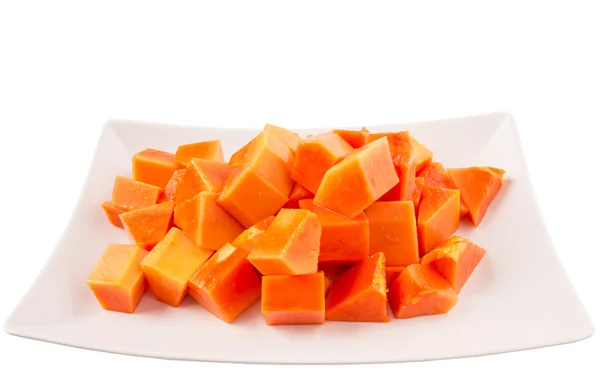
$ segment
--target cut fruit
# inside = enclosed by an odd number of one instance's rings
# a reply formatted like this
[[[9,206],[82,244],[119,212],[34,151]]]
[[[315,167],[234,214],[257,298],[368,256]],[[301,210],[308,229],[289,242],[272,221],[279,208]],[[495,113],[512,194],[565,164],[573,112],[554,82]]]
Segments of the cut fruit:
[[[202,191],[206,191],[218,193],[223,190],[226,182],[232,171],[232,170],[226,163],[218,161],[214,161],[196,158],[192,158],[189,163],[182,177],[177,186],[175,194],[175,204],[180,204],[192,198]]]
[[[455,233],[459,225],[460,215],[460,194],[458,190],[438,187],[429,187],[425,186],[422,193],[417,222],[417,226],[420,256],[423,256],[435,248],[443,245],[450,236]]]
[[[169,202],[157,204],[123,213],[119,216],[123,225],[129,236],[131,241],[138,246],[150,251],[158,242],[160,242],[172,226],[173,214],[173,204]]]
[[[162,188],[166,186],[173,174],[175,170],[182,168],[174,159],[174,154],[159,150],[149,148],[135,154],[132,159],[132,175],[133,179]]]
[[[363,126],[360,131],[352,130],[336,129],[332,132],[338,135],[354,148],[359,148],[365,145],[369,142],[369,131]]]
[[[413,142],[415,143],[416,147],[416,169],[417,173],[431,163],[433,156],[433,152],[428,148],[413,138]]]
[[[302,141],[298,134],[284,128],[269,124],[265,124],[264,131],[273,133],[291,150],[294,155],[297,150],[298,146]]]
[[[116,176],[115,178],[111,203],[118,208],[123,209],[127,211],[146,207],[156,204],[162,191],[159,187],[121,176]]]
[[[415,215],[418,215],[418,209],[424,184],[424,178],[419,177],[415,177],[415,188],[411,196],[411,200],[413,203],[415,211]]]
[[[158,202],[168,201],[174,203],[175,203],[175,195],[177,187],[179,182],[183,176],[186,170],[184,169],[179,169],[174,172],[171,178],[165,187],[163,192],[160,197]]]
[[[389,289],[394,281],[397,279],[400,274],[406,267],[404,266],[386,266],[386,287]]]
[[[242,249],[250,253],[258,241],[265,234],[266,230],[271,224],[275,217],[274,216],[270,216],[263,220],[258,223],[247,229],[243,232],[231,243],[234,247]]]
[[[457,189],[457,188],[450,177],[448,173],[442,164],[438,162],[433,162],[424,169],[419,173],[419,177],[423,178],[424,182],[424,185],[432,187],[438,187],[450,189]],[[461,195],[460,212],[461,218],[468,213],[468,208],[464,202],[462,193]]]
[[[391,155],[397,175],[400,182],[381,197],[381,201],[397,201],[410,200],[415,187],[417,148],[413,139],[407,131],[402,132],[373,134],[370,136],[371,140],[376,140],[387,136]]]
[[[205,141],[181,145],[178,148],[175,154],[174,158],[177,163],[184,167],[188,165],[189,161],[194,158],[198,158],[206,160],[224,162],[224,156],[220,140],[208,140],[210,141]]]
[[[118,207],[113,204],[111,201],[106,201],[101,204],[101,206],[105,213],[108,219],[111,224],[120,228],[123,228],[123,225],[119,216],[119,215],[127,211],[126,210]]]

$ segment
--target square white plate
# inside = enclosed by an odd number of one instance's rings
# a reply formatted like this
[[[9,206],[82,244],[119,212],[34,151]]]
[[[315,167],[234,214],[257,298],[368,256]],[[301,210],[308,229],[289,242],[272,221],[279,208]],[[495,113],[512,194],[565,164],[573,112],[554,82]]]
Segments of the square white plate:
[[[179,144],[197,140],[221,139],[227,157],[257,134],[258,130],[188,127],[115,120],[109,121],[104,128],[82,193],[65,233],[39,276],[5,324],[5,331],[14,335],[83,348],[134,355],[172,359],[257,363],[368,363],[413,361],[485,355],[573,342],[592,336],[594,328],[557,257],[540,214],[528,175],[515,122],[508,113],[495,113],[464,118],[409,124],[367,127],[373,131],[392,131],[407,130],[434,151],[434,159],[450,167],[493,165],[507,170],[506,183],[478,228],[463,224],[457,232],[486,248],[488,252],[460,294],[458,303],[448,314],[403,320],[392,319],[389,323],[352,323],[330,322],[317,326],[288,326],[268,327],[263,321],[258,303],[232,324],[227,324],[214,317],[188,297],[181,307],[174,308],[158,303],[148,292],[133,315],[102,311],[86,284],[86,278],[108,243],[128,243],[123,231],[110,225],[100,207],[101,202],[110,199],[115,175],[130,175],[131,155],[149,146],[173,152]],[[325,130],[299,130],[303,135]]]

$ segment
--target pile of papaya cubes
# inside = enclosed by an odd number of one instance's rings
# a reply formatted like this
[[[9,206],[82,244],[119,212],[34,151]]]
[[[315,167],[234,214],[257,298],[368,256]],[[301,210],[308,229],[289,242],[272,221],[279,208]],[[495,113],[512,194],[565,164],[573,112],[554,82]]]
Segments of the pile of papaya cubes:
[[[133,313],[144,295],[149,292],[160,302],[177,308],[188,294],[203,308],[225,322],[232,322],[258,301],[266,324],[321,324],[326,321],[367,322],[389,322],[389,309],[399,319],[447,313],[456,305],[459,293],[487,252],[484,248],[456,234],[461,218],[478,227],[503,185],[505,170],[494,167],[447,168],[433,159],[433,152],[407,132],[372,133],[368,130],[337,130],[304,138],[284,128],[267,124],[260,133],[225,161],[220,140],[199,141],[179,146],[174,153],[147,148],[132,157],[132,177],[116,176],[111,200],[103,203],[102,208],[112,224],[125,230],[131,241],[131,245],[109,244],[88,278],[87,283],[101,306],[110,311]]]

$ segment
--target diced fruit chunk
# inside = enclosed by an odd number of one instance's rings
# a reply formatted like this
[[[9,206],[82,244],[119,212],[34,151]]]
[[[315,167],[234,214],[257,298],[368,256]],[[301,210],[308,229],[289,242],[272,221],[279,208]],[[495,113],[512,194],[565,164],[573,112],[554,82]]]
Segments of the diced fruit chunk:
[[[396,171],[400,182],[380,198],[384,201],[397,201],[410,200],[415,186],[416,165],[417,151],[416,145],[409,132],[403,131],[404,132],[373,134],[369,137],[374,140],[386,137],[389,143],[390,151],[394,165]]]
[[[298,205],[299,200],[310,199],[314,199],[314,194],[309,191],[301,185],[296,182],[290,194],[288,202],[282,208],[292,208],[296,209],[299,208],[299,203]]]
[[[356,217],[363,211],[399,182],[392,160],[387,139],[382,138],[357,149],[330,169],[326,173],[314,199],[314,203],[350,218]]]
[[[192,198],[199,193],[203,191],[215,192],[216,193],[222,191],[229,176],[232,170],[226,163],[220,161],[192,158],[184,172],[183,176],[177,186],[175,194],[175,203],[180,204]]]
[[[415,215],[419,214],[418,213],[418,209],[424,184],[424,178],[419,177],[415,177],[415,188],[411,196],[411,200],[413,203],[415,211]]]
[[[191,199],[175,206],[174,223],[186,233],[197,246],[214,251],[220,248],[224,243],[233,241],[243,230],[242,226],[222,208],[217,203],[218,194],[206,191],[202,191]]]
[[[141,298],[147,289],[147,283],[145,279],[141,268],[140,263],[148,252],[137,246],[111,244],[106,247],[101,257],[87,278],[87,284],[103,309],[118,312],[129,313],[133,313],[137,307]]]
[[[393,266],[406,266],[413,263],[418,263],[419,257],[417,230],[414,208],[412,201],[396,201],[384,202],[378,201],[365,210],[368,220],[370,239],[370,251],[371,255],[382,251],[386,257],[386,264]]]
[[[404,319],[413,317],[448,313],[454,306],[458,300],[457,294],[443,277],[431,267],[418,264],[413,264],[404,269],[390,287],[388,294],[388,299],[393,313],[396,318]]]
[[[121,176],[116,176],[115,178],[111,201],[113,205],[121,209],[130,210],[138,209],[156,204],[162,191],[159,187]]]
[[[353,267],[336,278],[331,287],[326,306],[326,319],[337,321],[372,322],[385,322],[389,321],[386,287],[385,257],[382,252],[369,257],[359,264]]]
[[[457,189],[457,188],[450,177],[448,173],[442,164],[438,162],[433,162],[425,168],[419,173],[419,177],[423,178],[424,182],[424,185],[432,187],[438,187],[450,189]],[[468,213],[468,209],[463,199],[463,195],[461,193],[460,214],[461,218]]]
[[[173,204],[169,202],[166,202],[122,213],[119,217],[132,242],[147,250],[152,249],[166,234],[172,226],[173,214]]]
[[[323,324],[325,320],[324,276],[322,272],[299,275],[278,275],[264,276],[262,280],[261,303],[261,310],[267,325],[301,324]]]
[[[404,266],[386,266],[386,287],[389,289],[394,281],[397,279],[400,274],[406,267]]]
[[[176,227],[172,227],[166,235],[150,252],[140,264],[150,287],[151,291],[158,300],[174,307],[178,307],[186,296],[188,281],[200,266],[204,264],[212,254],[213,250],[202,249],[196,246],[192,240]]]
[[[180,145],[177,150],[174,157],[175,161],[182,166],[186,166],[192,158],[200,158],[200,159],[224,162],[224,156],[220,140],[209,140],[188,144]]]
[[[297,275],[313,273],[317,273],[320,240],[321,236],[321,226],[316,215],[308,210],[300,209],[282,209],[277,215],[266,231],[264,236],[258,241],[249,255],[248,260],[264,275]]]
[[[175,170],[182,168],[174,159],[174,154],[159,150],[153,149],[146,149],[134,155],[132,159],[132,173],[133,179],[149,184],[164,188],[172,176]]]
[[[306,209],[317,215],[321,228],[321,234],[319,258],[319,262],[329,262],[343,264],[349,264],[361,262],[369,255],[369,221],[363,211],[356,217],[351,219],[340,215],[314,204],[312,200],[299,200],[299,208]]]
[[[352,147],[338,135],[332,133],[313,136],[306,140],[301,142],[294,157],[292,171],[292,179],[299,183],[312,193],[316,193],[326,172],[337,163],[353,151]]]
[[[458,294],[486,253],[486,250],[467,239],[459,236],[452,236],[444,245],[433,250],[423,257],[421,261],[421,265],[429,265],[444,277],[449,283],[457,294]]]
[[[123,225],[119,216],[119,215],[127,211],[126,210],[118,207],[113,204],[113,203],[109,201],[104,201],[101,205],[108,219],[111,224],[120,228],[123,228]]]
[[[460,213],[460,194],[458,190],[438,187],[429,187],[425,186],[421,198],[417,221],[417,225],[420,256],[423,256],[435,248],[444,244],[447,239],[456,231],[459,225]]]
[[[354,148],[359,148],[365,145],[369,142],[369,131],[364,127],[362,127],[361,130],[354,130],[336,129],[332,132],[338,135]]]
[[[242,249],[249,253],[254,247],[260,238],[265,234],[266,230],[271,224],[275,217],[274,216],[270,216],[265,219],[247,229],[243,232],[231,243],[234,247]]]
[[[175,201],[175,195],[177,187],[179,182],[183,176],[186,170],[184,169],[177,169],[173,174],[171,178],[165,187],[165,188],[160,197],[158,202],[168,201],[174,203]]]
[[[298,134],[287,129],[277,126],[270,124],[265,124],[264,131],[270,132],[274,134],[295,154],[300,143],[301,139]]]
[[[424,168],[431,163],[433,156],[433,152],[428,148],[419,142],[413,137],[413,141],[416,146],[416,171],[419,172]]]

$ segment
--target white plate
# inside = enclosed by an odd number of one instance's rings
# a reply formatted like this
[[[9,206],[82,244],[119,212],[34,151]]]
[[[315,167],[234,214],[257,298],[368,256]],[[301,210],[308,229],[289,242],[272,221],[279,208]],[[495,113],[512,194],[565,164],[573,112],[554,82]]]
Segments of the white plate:
[[[516,126],[511,116],[503,112],[464,118],[402,125],[388,125],[369,127],[373,132],[407,130],[435,152],[434,159],[450,167],[493,165],[507,170],[506,183],[478,228],[463,224],[458,232],[486,248],[488,252],[460,294],[459,301],[449,314],[404,320],[393,319],[386,324],[329,322],[318,326],[265,326],[258,303],[232,324],[227,324],[214,317],[189,298],[177,309],[157,302],[148,292],[133,315],[103,311],[86,285],[87,276],[108,243],[128,243],[123,231],[110,225],[100,207],[102,201],[110,199],[115,174],[129,175],[131,158],[134,153],[148,147],[174,151],[179,144],[206,139],[222,139],[226,157],[257,134],[258,130],[187,127],[115,120],[108,122],[103,130],[86,183],[74,213],[62,238],[40,275],[7,321],[5,329],[9,334],[77,347],[126,354],[173,359],[259,363],[365,363],[415,361],[485,355],[573,342],[592,336],[594,328],[557,257],[540,214],[528,175]],[[313,133],[318,130],[302,130],[302,134]]]

